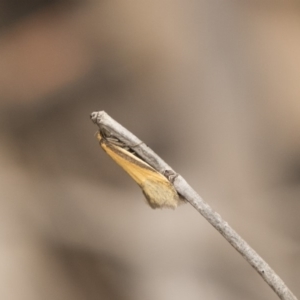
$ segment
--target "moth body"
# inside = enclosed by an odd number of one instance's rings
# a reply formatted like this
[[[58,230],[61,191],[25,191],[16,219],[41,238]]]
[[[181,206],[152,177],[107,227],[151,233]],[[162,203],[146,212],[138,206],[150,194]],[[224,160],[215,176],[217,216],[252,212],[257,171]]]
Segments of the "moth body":
[[[155,208],[161,208],[166,207],[175,209],[181,201],[172,183],[167,178],[144,161],[129,151],[129,149],[119,141],[115,139],[106,138],[105,134],[100,131],[97,135],[100,145],[105,152],[120,166],[124,169],[141,188],[150,207]]]

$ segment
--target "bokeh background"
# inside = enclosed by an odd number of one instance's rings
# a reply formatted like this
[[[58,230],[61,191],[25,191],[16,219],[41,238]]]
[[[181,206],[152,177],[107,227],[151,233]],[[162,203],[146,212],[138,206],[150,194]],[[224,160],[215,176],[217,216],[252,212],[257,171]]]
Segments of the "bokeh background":
[[[90,112],[104,110],[143,140],[188,181],[210,205],[224,217],[275,270],[295,293],[300,295],[300,69],[300,6],[298,1],[218,1],[210,0],[192,1],[148,0],[144,1],[98,0],[81,1],[63,0],[2,0],[0,6],[0,216],[0,299],[11,300],[89,299],[136,300],[219,299],[277,299],[276,295],[228,243],[188,203],[175,210],[153,210],[147,206],[141,192],[128,176],[103,153],[94,136],[97,129],[89,119]]]

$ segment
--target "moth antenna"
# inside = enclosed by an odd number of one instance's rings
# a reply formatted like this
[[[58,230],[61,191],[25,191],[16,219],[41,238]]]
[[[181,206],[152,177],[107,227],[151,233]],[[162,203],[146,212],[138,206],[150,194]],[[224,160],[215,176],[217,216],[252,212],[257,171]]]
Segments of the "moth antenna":
[[[141,141],[140,143],[130,146],[130,148],[134,148],[139,146],[145,143]]]

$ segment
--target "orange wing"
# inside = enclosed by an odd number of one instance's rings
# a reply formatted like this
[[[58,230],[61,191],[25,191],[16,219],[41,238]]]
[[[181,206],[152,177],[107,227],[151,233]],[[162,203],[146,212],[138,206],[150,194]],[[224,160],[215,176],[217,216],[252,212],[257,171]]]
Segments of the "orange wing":
[[[116,145],[112,144],[105,140],[100,144],[104,151],[119,165],[126,171],[141,188],[149,204],[153,208],[161,208],[165,207],[172,208],[176,208],[181,201],[174,187],[167,179],[167,178],[153,168],[148,164],[136,156],[125,149]],[[101,141],[101,135],[100,138]]]

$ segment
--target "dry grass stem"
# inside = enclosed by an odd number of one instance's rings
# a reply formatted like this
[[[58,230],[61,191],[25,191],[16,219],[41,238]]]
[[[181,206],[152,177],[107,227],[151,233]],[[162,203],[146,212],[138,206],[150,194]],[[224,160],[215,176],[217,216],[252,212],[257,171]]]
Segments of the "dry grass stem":
[[[297,300],[297,299],[281,279],[270,267],[222,218],[219,214],[212,210],[212,209],[191,187],[185,180],[183,177],[178,174],[175,178],[173,183],[178,193],[190,203],[213,227],[217,229],[228,242],[239,252],[260,275],[265,281],[274,291],[280,299],[285,300]],[[157,170],[162,173],[167,170],[174,170],[166,163],[144,143],[129,131],[110,117],[110,116],[103,111],[98,112],[93,112],[91,115],[91,120],[101,128],[105,127],[111,134],[130,147],[134,147],[134,151],[145,161]]]

